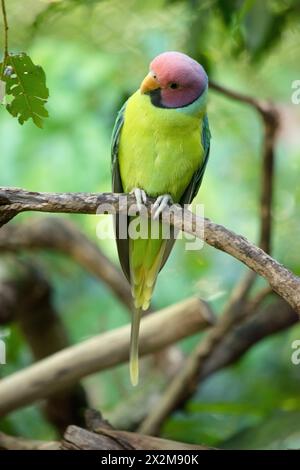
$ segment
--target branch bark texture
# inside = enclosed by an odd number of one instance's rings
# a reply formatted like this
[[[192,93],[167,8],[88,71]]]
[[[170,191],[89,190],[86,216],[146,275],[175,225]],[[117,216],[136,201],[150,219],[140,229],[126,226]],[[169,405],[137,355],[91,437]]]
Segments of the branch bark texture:
[[[300,279],[277,261],[242,236],[238,235],[221,225],[215,223],[208,219],[201,219],[191,212],[173,205],[171,209],[166,209],[162,215],[162,220],[167,224],[171,224],[178,229],[202,239],[210,245],[227,253],[243,263],[268,281],[273,290],[281,296],[300,314]],[[27,191],[20,189],[0,188],[0,225],[5,223],[19,213],[26,211],[34,211],[60,213],[76,213],[93,214],[97,212],[113,213],[117,212],[135,215],[137,211],[134,196],[109,193],[41,193]],[[152,200],[147,203],[149,217]]]

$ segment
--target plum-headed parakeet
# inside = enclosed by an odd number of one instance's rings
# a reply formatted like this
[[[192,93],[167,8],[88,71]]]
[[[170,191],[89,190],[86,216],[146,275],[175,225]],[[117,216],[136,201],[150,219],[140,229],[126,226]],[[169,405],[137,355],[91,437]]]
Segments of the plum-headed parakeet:
[[[112,160],[113,192],[134,193],[139,208],[148,196],[156,198],[154,206],[154,219],[151,224],[158,224],[160,228],[162,223],[159,219],[159,215],[170,201],[181,204],[189,204],[198,192],[203,177],[209,154],[210,135],[206,110],[208,83],[207,74],[200,64],[185,54],[178,52],[166,52],[157,56],[150,64],[150,70],[140,87],[124,104],[118,115],[113,132],[112,141]],[[131,285],[134,304],[132,322],[130,352],[130,370],[131,382],[135,385],[138,381],[138,337],[141,312],[148,309],[157,276],[167,259],[174,243],[174,232],[169,240],[164,239],[160,229],[158,239],[151,238],[150,231],[148,238],[120,238],[118,231],[122,215],[116,217],[116,235],[119,258],[124,273]],[[130,223],[131,218],[124,216],[126,225]]]

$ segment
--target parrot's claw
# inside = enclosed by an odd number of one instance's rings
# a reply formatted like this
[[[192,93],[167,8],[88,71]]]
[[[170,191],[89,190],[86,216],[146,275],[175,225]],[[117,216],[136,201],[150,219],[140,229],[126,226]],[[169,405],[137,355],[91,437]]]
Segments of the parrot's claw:
[[[135,188],[129,193],[134,195],[136,200],[136,204],[139,212],[141,212],[143,204],[146,204],[147,200],[147,196],[144,190],[143,190],[139,188]]]
[[[169,203],[173,203],[172,197],[168,194],[166,194],[164,195],[158,196],[152,208],[153,219],[156,220],[163,211],[169,204]]]

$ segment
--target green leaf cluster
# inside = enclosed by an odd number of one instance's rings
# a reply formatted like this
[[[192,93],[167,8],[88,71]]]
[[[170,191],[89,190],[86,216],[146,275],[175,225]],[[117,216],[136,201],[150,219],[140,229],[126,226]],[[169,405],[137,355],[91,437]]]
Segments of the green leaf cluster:
[[[48,112],[45,107],[46,102],[49,96],[49,91],[46,85],[46,79],[44,71],[40,66],[34,64],[29,56],[25,53],[19,54],[11,54],[6,58],[4,63],[0,66],[3,71],[2,79],[6,84],[6,95],[11,98],[6,107],[11,115],[18,118],[19,123],[22,124],[31,118],[36,126],[43,128],[43,119],[48,117]]]

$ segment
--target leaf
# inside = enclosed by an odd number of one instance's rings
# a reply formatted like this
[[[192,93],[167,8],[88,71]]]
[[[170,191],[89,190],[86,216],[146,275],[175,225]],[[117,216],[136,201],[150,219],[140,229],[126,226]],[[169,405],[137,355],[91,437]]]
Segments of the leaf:
[[[31,118],[38,128],[43,128],[43,118],[48,117],[48,113],[45,107],[46,102],[49,96],[49,92],[46,86],[46,78],[43,69],[39,66],[35,65],[26,53],[16,54],[17,55],[10,54],[5,62],[5,67],[3,79],[6,83],[6,94],[12,96],[11,102],[6,106],[8,111],[15,117],[17,117],[20,124],[22,124],[26,121]],[[5,74],[5,70],[9,68],[10,73]]]

